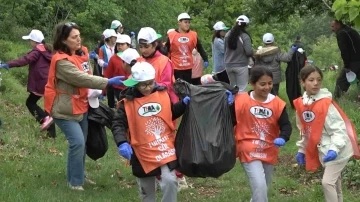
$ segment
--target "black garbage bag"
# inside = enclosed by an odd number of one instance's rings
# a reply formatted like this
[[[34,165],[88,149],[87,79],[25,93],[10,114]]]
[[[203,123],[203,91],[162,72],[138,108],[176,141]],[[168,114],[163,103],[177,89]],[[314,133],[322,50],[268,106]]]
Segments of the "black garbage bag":
[[[234,167],[236,160],[236,150],[234,133],[230,109],[227,100],[227,96],[225,90],[231,90],[235,93],[237,89],[232,89],[227,83],[217,82],[201,86],[195,86],[181,80],[177,80],[174,86],[176,92],[180,98],[189,95],[191,100],[184,114],[176,135],[175,145],[179,166],[178,170],[185,175],[191,177],[214,177],[216,178],[229,171]]]
[[[114,113],[112,109],[102,103],[100,103],[99,107],[94,109],[90,107],[88,113],[88,134],[86,144],[86,153],[91,159],[96,160],[103,157],[106,153],[108,149],[108,143],[106,131],[105,126],[111,129],[112,122]]]

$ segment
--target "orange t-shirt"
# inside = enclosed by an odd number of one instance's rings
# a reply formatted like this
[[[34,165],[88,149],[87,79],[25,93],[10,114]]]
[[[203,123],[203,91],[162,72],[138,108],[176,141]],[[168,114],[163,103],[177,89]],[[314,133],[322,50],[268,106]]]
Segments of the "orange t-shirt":
[[[267,103],[261,103],[254,100],[246,93],[236,95],[235,100],[235,105],[236,121],[235,132],[237,144],[237,155],[240,161],[247,163],[255,160],[259,160],[271,164],[276,164],[278,156],[278,149],[273,142],[280,135],[280,131],[278,121],[286,105],[284,101],[277,97]]]
[[[159,167],[177,159],[174,146],[175,138],[175,128],[172,121],[171,102],[168,93],[165,91],[157,91],[149,95],[131,100],[124,99],[124,104],[129,126],[130,139],[130,143],[139,160],[140,163],[146,173],[148,173]]]

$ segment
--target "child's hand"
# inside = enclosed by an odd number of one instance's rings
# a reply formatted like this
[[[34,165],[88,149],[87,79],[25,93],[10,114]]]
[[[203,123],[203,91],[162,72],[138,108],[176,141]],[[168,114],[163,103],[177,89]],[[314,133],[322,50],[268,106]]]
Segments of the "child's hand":
[[[337,158],[337,153],[335,151],[331,150],[329,150],[326,156],[323,157],[323,161],[326,162],[331,161]]]
[[[188,105],[189,101],[190,103],[190,98],[191,97],[187,96],[183,98],[182,102],[186,105]]]
[[[296,159],[299,165],[301,166],[305,165],[306,161],[305,160],[305,154],[300,152],[298,152],[296,156]]]

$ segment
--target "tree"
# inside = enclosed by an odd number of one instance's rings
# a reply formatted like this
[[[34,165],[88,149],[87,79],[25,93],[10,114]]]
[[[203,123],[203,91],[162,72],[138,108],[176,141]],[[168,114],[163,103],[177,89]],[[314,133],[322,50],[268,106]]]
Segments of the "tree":
[[[336,0],[332,6],[332,10],[335,12],[335,16],[337,20],[341,20],[345,22],[349,22],[350,24],[354,25],[359,28],[360,28],[360,1],[356,0]]]

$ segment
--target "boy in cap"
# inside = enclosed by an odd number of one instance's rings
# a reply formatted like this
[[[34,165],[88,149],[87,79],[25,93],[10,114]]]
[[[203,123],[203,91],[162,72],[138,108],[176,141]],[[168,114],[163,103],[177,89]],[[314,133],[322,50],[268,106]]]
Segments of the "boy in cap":
[[[199,40],[196,32],[191,30],[190,29],[191,17],[186,13],[181,13],[178,17],[178,29],[168,33],[168,37],[167,41],[165,45],[168,51],[168,55],[170,59],[171,59],[173,63],[175,79],[180,78],[190,83],[191,83],[192,71],[193,64],[192,51],[195,47],[197,49],[204,61],[204,67],[207,68],[208,66],[208,58],[206,53]]]
[[[177,165],[177,161],[174,144],[175,140],[175,127],[172,121],[181,116],[190,100],[188,96],[176,104],[172,104],[165,87],[157,85],[155,81],[155,70],[152,65],[146,62],[137,62],[131,69],[131,78],[127,79],[123,84],[130,87],[121,93],[124,98],[120,103],[114,117],[112,130],[120,155],[129,160],[132,166],[133,175],[137,177],[141,199],[145,202],[156,201],[156,176],[162,176],[159,183],[163,194],[162,201],[170,202],[177,201],[177,180],[175,172]]]

